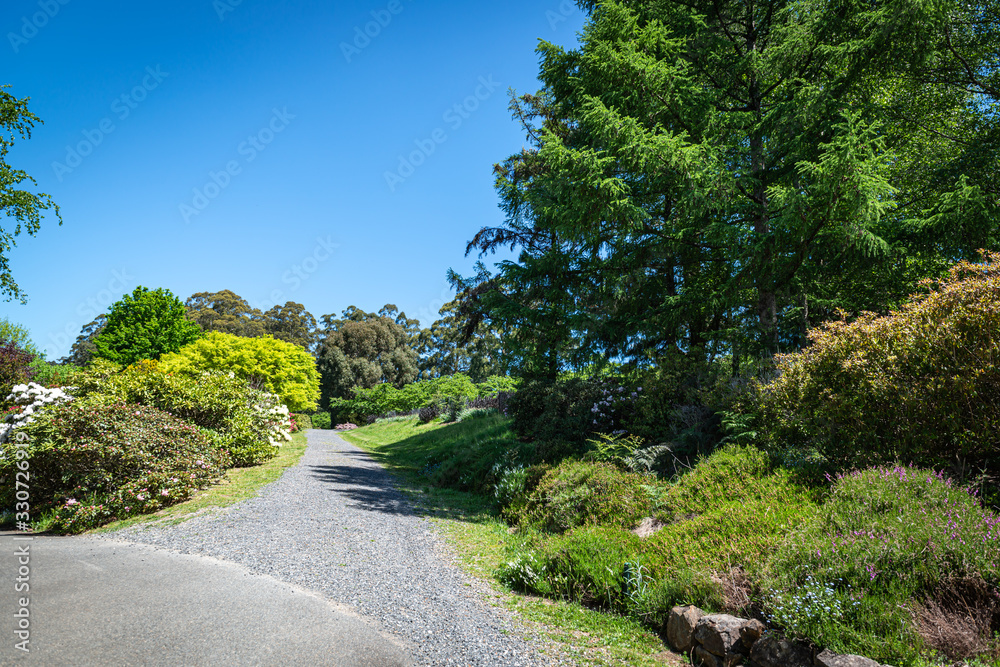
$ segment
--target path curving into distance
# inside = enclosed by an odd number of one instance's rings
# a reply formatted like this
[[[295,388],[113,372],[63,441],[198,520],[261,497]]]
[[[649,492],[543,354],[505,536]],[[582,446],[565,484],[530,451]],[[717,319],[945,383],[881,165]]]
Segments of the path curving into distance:
[[[132,528],[91,538],[36,538],[33,550],[37,560],[38,602],[33,601],[32,657],[47,665],[63,656],[73,664],[132,664],[531,665],[554,664],[558,659],[542,655],[503,609],[487,603],[488,589],[451,564],[431,522],[416,515],[393,476],[333,431],[311,430],[304,457],[257,497],[174,526]],[[10,536],[0,538],[5,574],[12,563]],[[0,662],[8,664],[14,640],[1,639]],[[92,659],[105,649],[119,652],[91,660],[79,652],[85,642]]]

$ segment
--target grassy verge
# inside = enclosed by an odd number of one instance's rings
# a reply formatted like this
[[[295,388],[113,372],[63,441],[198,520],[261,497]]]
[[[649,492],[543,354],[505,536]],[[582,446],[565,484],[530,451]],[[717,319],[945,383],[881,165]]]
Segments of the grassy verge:
[[[484,471],[485,461],[493,462],[497,449],[519,447],[503,419],[490,418],[464,423],[419,425],[416,420],[383,422],[343,434],[346,439],[364,449],[402,480],[403,488],[422,512],[436,523],[468,572],[489,582],[503,604],[517,614],[535,634],[553,643],[556,651],[583,665],[620,665],[655,666],[685,664],[680,656],[668,651],[658,636],[633,618],[596,611],[573,601],[559,601],[516,593],[499,582],[493,575],[518,547],[520,540],[498,516],[491,498],[486,495],[436,486],[443,481],[471,487],[477,486],[471,474]]]
[[[306,436],[303,430],[292,435],[292,439],[281,447],[277,456],[263,464],[255,467],[230,469],[219,483],[199,491],[189,500],[169,507],[152,514],[144,515],[110,523],[91,531],[97,533],[109,532],[135,525],[155,523],[162,525],[175,525],[200,514],[231,505],[237,502],[257,496],[262,487],[280,478],[285,469],[296,464],[306,450]]]

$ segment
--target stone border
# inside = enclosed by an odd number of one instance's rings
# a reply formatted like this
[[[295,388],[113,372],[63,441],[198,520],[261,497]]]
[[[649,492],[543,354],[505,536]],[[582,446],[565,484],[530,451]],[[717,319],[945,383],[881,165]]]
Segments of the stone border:
[[[704,667],[731,667],[737,665],[752,667],[888,667],[868,658],[855,655],[838,655],[826,649],[816,655],[808,645],[780,638],[776,634],[767,632],[764,624],[758,620],[748,620],[725,614],[707,614],[693,605],[673,607],[667,625],[667,641],[674,650],[691,656],[693,665]]]

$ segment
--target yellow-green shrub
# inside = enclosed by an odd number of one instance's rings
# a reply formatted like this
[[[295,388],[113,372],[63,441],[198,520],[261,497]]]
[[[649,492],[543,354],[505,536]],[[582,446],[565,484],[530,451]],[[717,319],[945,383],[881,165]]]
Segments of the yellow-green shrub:
[[[232,372],[238,377],[251,382],[258,388],[278,395],[291,412],[315,410],[319,396],[319,376],[314,357],[302,347],[266,336],[259,338],[246,338],[220,332],[211,332],[202,338],[180,349],[177,353],[164,355],[160,361],[160,369],[166,373],[175,373],[195,378],[205,371]]]
[[[853,322],[837,321],[810,332],[811,346],[800,352],[778,358],[779,377],[767,385],[758,386],[750,403],[758,418],[758,428],[768,448],[784,452],[787,463],[813,462],[815,471],[856,468],[896,461],[935,466],[955,466],[960,474],[977,469],[1000,470],[1000,451],[995,447],[1000,429],[1000,255],[988,254],[983,264],[958,263],[948,277],[889,317],[864,314]]]

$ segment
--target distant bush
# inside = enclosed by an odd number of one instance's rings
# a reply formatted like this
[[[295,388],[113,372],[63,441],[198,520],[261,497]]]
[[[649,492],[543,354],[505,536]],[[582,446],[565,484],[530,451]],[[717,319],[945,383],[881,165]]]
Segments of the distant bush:
[[[418,415],[419,423],[426,424],[440,416],[440,411],[437,405],[433,405],[421,408],[420,409]]]
[[[70,364],[55,364],[36,358],[30,365],[34,373],[33,381],[41,385],[48,387],[73,385],[76,377],[82,369],[81,367]]]
[[[26,451],[30,462],[32,506],[36,511],[51,514],[53,531],[75,533],[118,519],[150,512],[186,499],[195,490],[218,478],[228,463],[227,454],[214,447],[209,433],[152,407],[120,404],[104,404],[90,400],[77,400],[48,410],[22,430],[30,444]],[[14,507],[16,503],[14,478],[21,456],[9,441],[0,460],[0,502],[6,507]]]
[[[296,425],[296,430],[304,430],[313,428],[313,423],[310,415],[298,413],[291,415]]]
[[[247,338],[214,331],[173,353],[162,356],[160,368],[164,372],[195,378],[207,371],[230,373],[259,389],[279,395],[283,403],[292,411],[303,411],[315,409],[319,398],[319,375],[314,357],[302,347],[269,337]]]
[[[468,407],[459,413],[456,421],[466,421],[485,417],[497,414],[498,412],[495,408],[473,407]]]
[[[1000,474],[1000,391],[1000,255],[989,254],[983,264],[958,263],[946,279],[887,318],[865,313],[854,322],[833,322],[809,333],[813,345],[798,353],[778,358],[778,378],[769,384],[758,386],[747,407],[757,415],[757,426],[766,447],[784,455],[787,462],[815,475],[899,461],[926,466],[950,466],[960,477],[979,470]]]
[[[330,429],[332,425],[331,415],[327,412],[317,412],[312,415],[312,427],[318,429]]]

